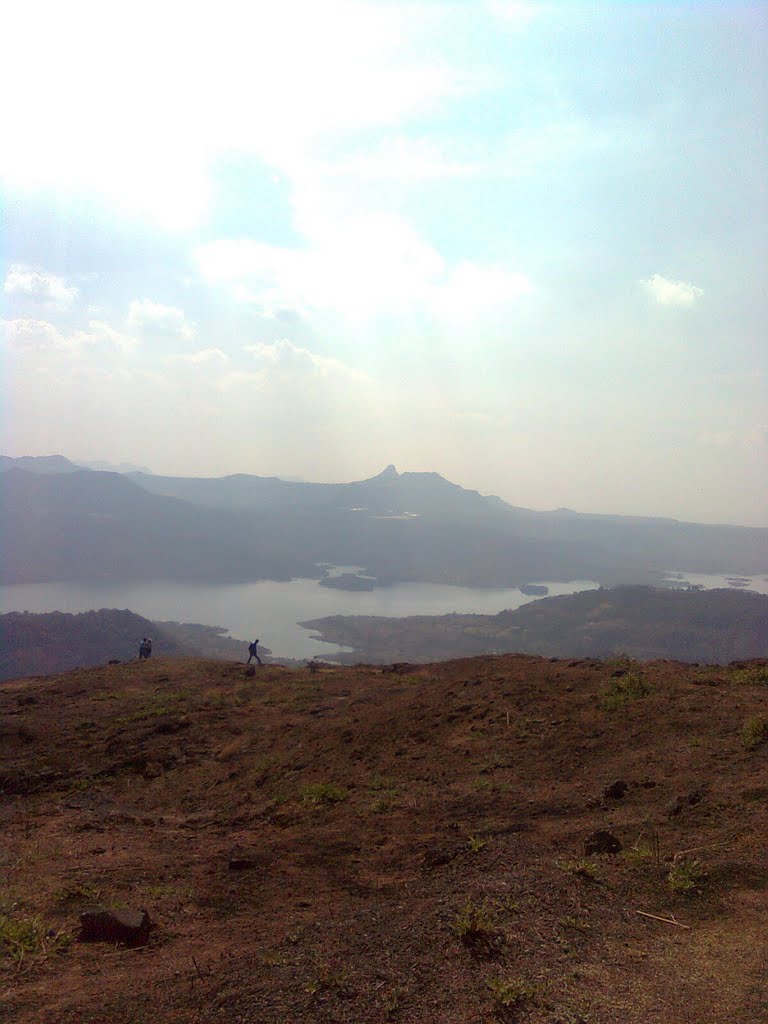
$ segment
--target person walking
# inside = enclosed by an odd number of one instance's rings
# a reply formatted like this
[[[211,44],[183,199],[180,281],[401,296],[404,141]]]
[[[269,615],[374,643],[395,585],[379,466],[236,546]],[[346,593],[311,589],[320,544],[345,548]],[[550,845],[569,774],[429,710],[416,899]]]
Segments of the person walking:
[[[247,663],[249,665],[254,657],[260,666],[262,662],[258,654],[258,649],[259,639],[255,639],[249,646],[249,655]]]

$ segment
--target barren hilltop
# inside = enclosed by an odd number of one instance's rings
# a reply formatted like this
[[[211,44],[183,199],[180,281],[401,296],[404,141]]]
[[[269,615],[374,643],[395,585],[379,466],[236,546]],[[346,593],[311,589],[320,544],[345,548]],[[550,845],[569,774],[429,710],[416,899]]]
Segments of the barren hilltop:
[[[0,684],[0,828],[4,837],[0,897],[2,1019],[10,1024],[138,1024],[143,1021],[326,1024],[474,1024],[516,1020],[538,1024],[754,1024],[768,1015],[765,947],[768,719],[766,661],[720,667],[503,655],[416,666],[287,669],[269,665],[250,676],[242,665],[170,657]],[[110,910],[126,926],[139,921],[134,942],[79,942],[81,913]]]

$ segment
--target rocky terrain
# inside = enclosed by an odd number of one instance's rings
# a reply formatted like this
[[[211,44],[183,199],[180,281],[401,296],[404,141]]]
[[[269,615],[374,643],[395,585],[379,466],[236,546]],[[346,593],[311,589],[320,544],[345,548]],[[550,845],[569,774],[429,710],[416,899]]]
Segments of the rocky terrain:
[[[722,667],[505,655],[417,666],[285,669],[168,658],[73,671],[60,676],[11,680],[0,685],[0,948],[0,1016],[6,1024],[136,1024],[140,1022],[286,1024],[479,1024],[510,1020],[542,1024],[749,1024],[768,1019],[767,948],[768,662]]]

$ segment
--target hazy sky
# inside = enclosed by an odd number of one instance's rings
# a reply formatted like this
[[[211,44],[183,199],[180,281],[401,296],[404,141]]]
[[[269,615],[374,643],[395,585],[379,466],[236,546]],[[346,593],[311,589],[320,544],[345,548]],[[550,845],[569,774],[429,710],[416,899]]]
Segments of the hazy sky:
[[[768,198],[768,4],[691,4],[323,1],[56,3],[15,5],[3,15],[0,267],[0,325],[4,338],[4,452],[139,462],[169,475],[219,475],[235,471],[336,481],[371,476],[393,461],[400,470],[436,470],[454,481],[529,507],[662,515],[768,526]]]

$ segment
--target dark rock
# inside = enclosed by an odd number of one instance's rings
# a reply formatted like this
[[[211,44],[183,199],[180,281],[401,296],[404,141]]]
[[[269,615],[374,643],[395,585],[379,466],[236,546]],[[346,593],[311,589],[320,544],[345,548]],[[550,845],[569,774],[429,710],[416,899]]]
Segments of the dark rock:
[[[86,912],[80,915],[81,932],[78,941],[87,942],[99,942],[122,943],[132,947],[139,947],[147,944],[151,927],[148,913],[144,910],[137,911],[127,910],[100,910]]]
[[[455,846],[445,846],[438,844],[433,844],[428,846],[424,853],[422,863],[425,870],[429,871],[448,864],[457,857],[460,848]]]
[[[606,798],[615,799],[623,798],[628,788],[628,784],[622,780],[615,780],[604,788],[603,794]]]
[[[618,853],[622,850],[622,844],[612,833],[606,830],[597,830],[585,839],[584,844],[584,851],[586,855],[599,854],[607,854],[614,855]]]
[[[230,858],[228,865],[228,869],[232,871],[251,871],[264,866],[264,859],[257,854],[238,854]]]
[[[642,781],[639,785],[643,788],[648,789],[655,788],[658,784],[653,780],[647,779]]]
[[[155,730],[157,734],[165,735],[172,734],[190,727],[191,723],[189,719],[183,718],[178,719],[169,719],[158,724]]]
[[[108,661],[108,665],[112,666],[121,664],[121,661],[117,659],[112,659]]]
[[[244,675],[249,678],[255,676],[256,672],[255,666],[250,665],[245,668]]]

